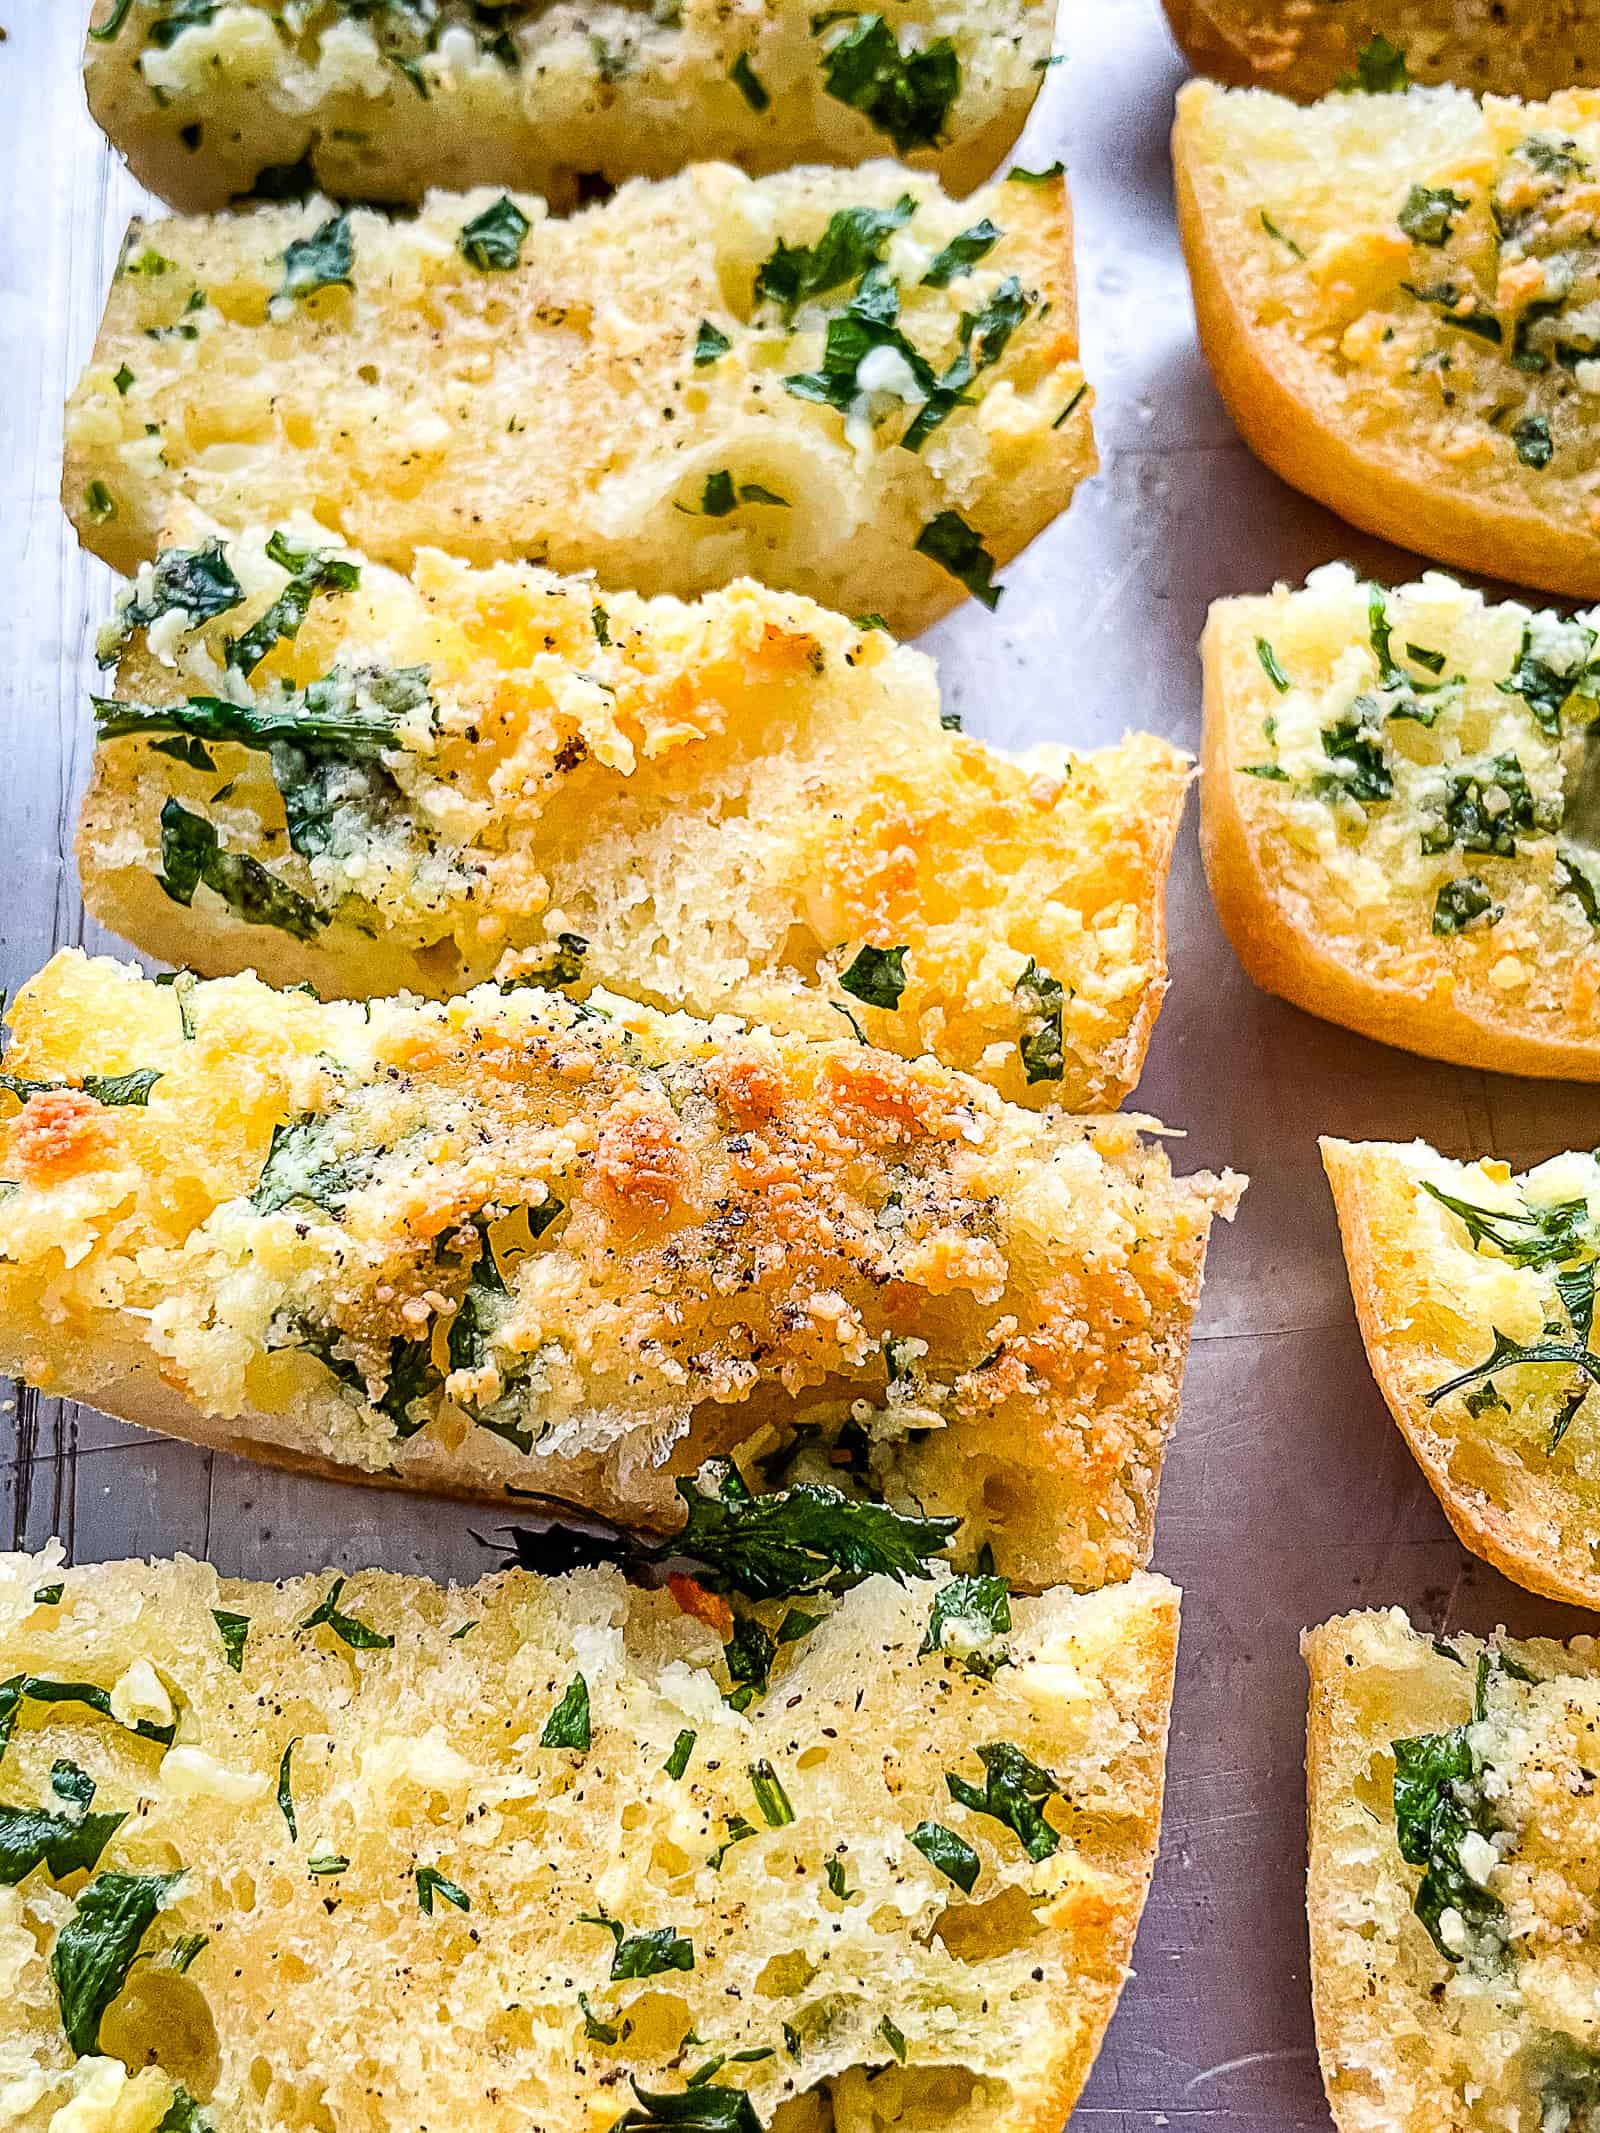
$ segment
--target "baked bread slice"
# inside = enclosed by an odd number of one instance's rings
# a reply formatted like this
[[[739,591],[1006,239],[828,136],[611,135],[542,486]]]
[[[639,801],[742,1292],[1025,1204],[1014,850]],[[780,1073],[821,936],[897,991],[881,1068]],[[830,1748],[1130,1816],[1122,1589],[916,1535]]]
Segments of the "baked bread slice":
[[[1069,204],[1060,173],[1014,176],[960,203],[894,164],[798,171],[755,181],[724,164],[699,164],[665,183],[631,182],[606,203],[558,222],[533,195],[431,193],[411,221],[312,202],[135,226],[122,255],[91,362],[68,403],[63,499],[86,544],[128,575],[157,552],[163,528],[186,502],[228,526],[277,526],[302,509],[374,560],[403,566],[430,544],[482,564],[517,556],[635,591],[689,596],[747,574],[912,634],[971,591],[994,604],[993,572],[1057,515],[1096,463],[1077,337]]]
[[[1336,1203],[1357,1312],[1370,1364],[1401,1431],[1463,1543],[1520,1584],[1553,1598],[1600,1609],[1600,1355],[1591,1348],[1596,1260],[1600,1255],[1600,1165],[1590,1154],[1560,1154],[1519,1178],[1501,1162],[1454,1163],[1423,1144],[1356,1144],[1324,1138],[1323,1156]]]
[[[380,1572],[249,1585],[188,1560],[61,1569],[57,1552],[0,1559],[0,1664],[22,1692],[0,1775],[8,1844],[0,1905],[0,2090],[17,2133],[72,2126],[297,2133],[320,2127],[480,2125],[488,2133],[640,2133],[667,2126],[797,2133],[865,2125],[936,2133],[1055,2133],[1078,2095],[1123,1984],[1156,1848],[1178,1614],[1176,1589],[1149,1575],[1096,1594],[1009,1601],[1010,1630],[969,1668],[953,1645],[959,1585],[863,1583],[776,1655],[770,1692],[730,1704],[722,1636],[661,1592],[630,1589],[613,1569],[546,1581],[515,1573],[462,1590]],[[40,1698],[54,1684],[95,1688],[111,1712]]]
[[[1089,755],[1050,744],[1014,758],[942,725],[933,663],[802,599],[743,582],[694,604],[648,602],[512,563],[482,570],[425,550],[408,578],[337,551],[313,524],[225,541],[206,528],[141,572],[103,638],[103,660],[120,657],[112,697],[96,699],[101,737],[77,846],[88,905],[144,950],[213,975],[251,967],[275,983],[311,979],[324,994],[457,993],[501,971],[534,971],[579,997],[598,983],[632,997],[822,1037],[845,1036],[848,1014],[875,1045],[973,1071],[1015,1102],[1113,1109],[1135,1085],[1165,985],[1164,885],[1190,770],[1180,750],[1146,735]],[[220,837],[233,873],[173,884],[191,843]]]
[[[1255,982],[1315,1014],[1417,1053],[1505,1072],[1586,1080],[1600,1079],[1600,825],[1589,802],[1588,741],[1600,680],[1596,615],[1567,620],[1513,603],[1491,603],[1439,573],[1386,592],[1339,564],[1314,572],[1304,589],[1215,603],[1203,639],[1205,690],[1201,844],[1216,905],[1233,946]]]
[[[758,8],[701,0],[651,10],[617,0],[588,4],[476,6],[457,0],[376,9],[320,0],[290,15],[267,0],[233,0],[205,9],[172,0],[96,0],[84,56],[90,110],[143,184],[184,211],[208,210],[293,174],[339,198],[415,203],[437,179],[528,189],[570,209],[587,183],[672,174],[694,158],[722,158],[756,174],[800,163],[851,165],[894,152],[959,193],[987,178],[1019,134],[1045,75],[1054,24],[1054,0],[898,0],[891,19],[867,10],[819,13],[810,0],[767,0]]]
[[[1436,560],[1580,598],[1600,596],[1600,258],[1583,235],[1600,201],[1600,92],[1577,89],[1528,105],[1444,88],[1334,96],[1308,108],[1262,92],[1193,83],[1180,92],[1174,146],[1179,214],[1202,344],[1230,413],[1247,442],[1281,476],[1358,526]]]
[[[155,984],[128,966],[64,951],[18,996],[6,1074],[24,1103],[0,1127],[0,1289],[0,1369],[196,1441],[319,1470],[491,1500],[549,1492],[629,1522],[679,1523],[678,1481],[724,1452],[769,1483],[807,1473],[965,1523],[960,1560],[991,1541],[1003,1571],[1029,1584],[1104,1583],[1144,1563],[1211,1218],[1235,1205],[1236,1180],[1178,1179],[1133,1118],[1024,1113],[968,1078],[841,1039],[827,1044],[662,1015],[621,1000],[482,988],[455,1002],[324,1003],[247,978]]]
[[[1419,1635],[1396,1610],[1345,1615],[1307,1633],[1302,1643],[1310,1674],[1308,1902],[1313,2000],[1323,2076],[1338,2133],[1586,2133],[1600,2089],[1593,2017],[1598,1957],[1590,1922],[1597,1843],[1594,1738],[1600,1727],[1600,1682],[1593,1642]]]
[[[1423,84],[1451,83],[1483,93],[1540,98],[1574,86],[1600,85],[1600,33],[1587,0],[1358,0],[1356,5],[1307,5],[1305,0],[1164,0],[1173,33],[1195,71],[1227,83],[1267,88],[1297,98],[1315,98],[1352,81],[1380,79],[1404,66],[1404,78]]]

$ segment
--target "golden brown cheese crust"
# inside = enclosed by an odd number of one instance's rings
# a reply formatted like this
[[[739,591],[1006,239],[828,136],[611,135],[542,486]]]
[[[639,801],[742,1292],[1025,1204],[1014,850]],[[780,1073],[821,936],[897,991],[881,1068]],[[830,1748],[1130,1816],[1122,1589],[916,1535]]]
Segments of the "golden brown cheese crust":
[[[1332,97],[1308,109],[1267,94],[1192,83],[1180,93],[1174,143],[1179,214],[1203,346],[1229,410],[1249,445],[1284,478],[1360,527],[1446,563],[1581,597],[1600,594],[1600,478],[1588,332],[1596,293],[1600,102],[1593,90],[1573,90],[1532,105],[1445,89]]]
[[[721,1641],[659,1593],[631,1590],[609,1570],[546,1582],[515,1574],[463,1590],[370,1571],[341,1582],[337,1610],[383,1643],[356,1650],[331,1626],[304,1626],[330,1594],[331,1576],[252,1586],[188,1561],[61,1570],[55,1551],[0,1567],[0,1672],[103,1689],[122,1724],[72,1703],[24,1699],[0,1774],[8,1803],[55,1802],[50,1771],[69,1761],[95,1782],[94,1811],[128,1815],[101,1852],[98,1873],[182,1874],[140,1939],[140,1959],[102,2017],[97,2052],[74,2056],[49,1962],[89,1880],[41,1865],[0,1895],[0,1968],[7,2007],[0,2103],[18,2133],[72,2125],[155,2133],[181,2085],[211,2123],[262,2133],[476,2122],[493,2132],[606,2133],[645,2092],[676,2095],[706,2060],[728,2055],[717,2085],[746,2088],[759,2123],[811,2133],[865,2125],[954,2133],[1048,2133],[1076,2101],[1124,1979],[1155,1853],[1179,1608],[1173,1587],[1146,1575],[1106,1593],[1015,1602],[1008,1663],[987,1682],[940,1652],[920,1655],[934,1588],[870,1582],[778,1658],[772,1691],[740,1715],[728,1707]],[[944,1773],[981,1779],[977,1748],[1007,1740],[1060,1786],[1042,1809],[1056,1848],[1032,1860],[1009,1825],[951,1801]],[[909,1838],[927,1820],[970,1844],[978,1876],[966,1895]],[[545,1746],[551,1714],[582,1678],[588,1744]],[[636,1944],[649,1933],[688,1947],[652,1971]],[[126,1727],[175,1727],[170,1748]],[[239,1666],[231,1667],[217,1616],[230,1619]]]
[[[1600,1729],[1600,1692],[1593,1639],[1506,1641],[1420,1636],[1397,1610],[1337,1617],[1302,1639],[1311,1681],[1307,1755],[1310,1844],[1308,1886],[1313,1998],[1323,2077],[1339,2133],[1548,2133],[1552,2126],[1580,2127],[1595,2078],[1595,1950],[1587,1924],[1595,1896],[1594,1761]],[[1412,1909],[1423,1869],[1402,1859],[1395,1832],[1393,1742],[1466,1727],[1496,1833],[1485,1886],[1501,1908],[1484,1939],[1456,1963],[1441,1955]],[[1478,1667],[1484,1660],[1483,1721],[1472,1724]]]
[[[1385,593],[1332,566],[1298,591],[1214,603],[1202,645],[1205,687],[1201,837],[1208,878],[1228,937],[1254,981],[1310,1012],[1415,1052],[1499,1071],[1588,1080],[1600,1077],[1600,938],[1589,908],[1593,863],[1567,840],[1585,831],[1566,822],[1569,794],[1580,791],[1593,699],[1594,628],[1510,603],[1493,604],[1438,574]],[[1373,599],[1389,627],[1392,674],[1386,688],[1373,636]],[[1257,645],[1269,647],[1277,682]],[[1363,780],[1361,761],[1382,775]]]
[[[191,765],[158,730],[102,741],[77,843],[86,899],[97,916],[148,952],[212,975],[249,968],[280,984],[309,978],[324,994],[459,993],[504,967],[546,973],[578,997],[598,983],[656,1003],[832,1038],[846,1009],[875,1045],[974,1071],[1013,1102],[1113,1109],[1135,1086],[1165,984],[1164,883],[1189,771],[1181,751],[1146,735],[1089,755],[1046,746],[1018,760],[942,726],[931,663],[802,600],[743,583],[695,603],[647,602],[512,564],[479,571],[429,550],[407,580],[362,559],[358,587],[317,592],[301,627],[255,667],[248,691],[226,673],[228,650],[282,594],[286,576],[258,533],[224,544],[239,596],[201,629],[134,628],[114,678],[117,701],[161,708],[224,688],[270,710],[279,688],[365,667],[424,670],[429,712],[405,721],[404,736],[305,853],[286,840],[284,791],[269,753],[213,744]],[[172,799],[315,909],[316,926],[284,929],[256,904],[229,903],[209,885],[183,903],[165,889],[163,810]],[[905,983],[896,1006],[841,981],[862,949],[900,949]],[[1041,1045],[1037,973],[1059,989],[1060,1043]],[[207,553],[208,527],[163,555]],[[309,528],[289,552],[329,552]]]
[[[1069,206],[1061,176],[1003,183],[956,204],[926,178],[880,162],[853,172],[802,171],[754,181],[724,165],[701,164],[660,185],[641,181],[564,222],[524,194],[516,264],[483,270],[463,250],[463,229],[497,206],[492,193],[435,194],[405,223],[355,209],[341,222],[324,202],[137,226],[128,239],[91,362],[69,403],[63,499],[84,541],[124,572],[152,556],[176,507],[188,503],[228,526],[278,524],[304,509],[375,560],[403,565],[428,544],[485,564],[513,554],[645,592],[691,595],[747,574],[912,633],[954,604],[984,567],[969,543],[1003,564],[1060,511],[1096,462],[1078,350]],[[907,357],[841,409],[787,390],[783,380],[821,372],[828,324],[858,289],[868,256],[845,246],[848,274],[789,312],[755,283],[780,246],[814,247],[833,216],[868,209],[896,220],[874,243],[899,293],[899,332],[941,378],[963,353],[962,323],[1001,307],[972,343],[965,397],[915,450],[899,441],[924,409]],[[939,253],[986,217],[1004,233],[973,268],[927,282]],[[729,345],[698,364],[708,330]]]
[[[0,1202],[0,1333],[16,1373],[182,1435],[465,1496],[551,1491],[626,1518],[677,1523],[672,1480],[718,1452],[812,1457],[882,1494],[968,1519],[963,1549],[991,1534],[1003,1567],[1026,1582],[1100,1584],[1147,1560],[1162,1450],[1173,1420],[1210,1219],[1237,1199],[1233,1180],[1178,1181],[1133,1120],[1022,1113],[967,1078],[856,1045],[739,1033],[608,1001],[605,1015],[542,993],[483,990],[448,1004],[327,1005],[242,978],[167,990],[116,964],[64,952],[18,997],[8,1072],[42,1081],[156,1069],[147,1105],[112,1107],[75,1086],[34,1095],[0,1130],[0,1174],[20,1188]]]
[[[1559,1252],[1544,1266],[1518,1265],[1493,1243],[1475,1245],[1468,1222],[1435,1199],[1427,1186],[1501,1219],[1498,1230],[1512,1241],[1538,1237],[1527,1213],[1600,1194],[1600,1169],[1586,1156],[1559,1157],[1519,1180],[1502,1163],[1454,1164],[1420,1142],[1407,1146],[1323,1140],[1322,1149],[1339,1216],[1353,1295],[1370,1363],[1391,1412],[1463,1543],[1521,1585],[1582,1606],[1600,1607],[1600,1455],[1595,1428],[1600,1405],[1582,1371],[1562,1362],[1513,1364],[1438,1400],[1428,1396],[1489,1359],[1500,1336],[1523,1345],[1580,1346],[1557,1284]],[[1565,1256],[1574,1267],[1586,1264],[1586,1246]]]
[[[1403,54],[1410,81],[1426,84],[1453,83],[1480,93],[1539,98],[1573,86],[1600,86],[1600,39],[1588,0],[1366,0],[1360,5],[1328,5],[1325,0],[1163,0],[1173,33],[1195,71],[1234,85],[1263,87],[1294,98],[1316,98],[1356,76],[1361,55],[1378,35]]]
[[[697,0],[654,11],[612,0],[498,7],[490,20],[461,0],[424,11],[418,28],[401,8],[373,13],[317,0],[290,19],[266,0],[232,0],[175,32],[166,0],[139,0],[119,17],[115,0],[98,0],[84,51],[89,108],[144,185],[185,212],[219,209],[289,166],[309,166],[314,183],[337,198],[416,202],[443,171],[459,186],[500,185],[541,193],[563,211],[578,203],[584,180],[671,176],[692,158],[728,160],[755,174],[801,163],[853,165],[894,151],[959,194],[988,177],[1017,137],[1043,80],[1054,24],[1054,0],[899,0],[892,23],[902,54],[933,53],[908,69],[913,89],[926,82],[930,108],[902,130],[886,100],[849,101],[828,86],[849,87],[858,69],[835,48],[863,41],[858,20],[820,17],[810,0],[765,0],[758,7]],[[952,62],[955,94],[943,101]]]

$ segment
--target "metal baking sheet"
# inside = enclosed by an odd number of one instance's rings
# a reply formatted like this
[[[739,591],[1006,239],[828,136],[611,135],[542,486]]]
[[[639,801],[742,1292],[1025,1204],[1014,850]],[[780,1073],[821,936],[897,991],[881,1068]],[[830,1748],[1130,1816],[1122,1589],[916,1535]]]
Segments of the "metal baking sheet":
[[[1218,1234],[1162,1505],[1155,1561],[1187,1594],[1162,1855],[1130,1983],[1074,2125],[1086,2133],[1327,2131],[1309,2016],[1304,1908],[1302,1626],[1351,1606],[1399,1603],[1427,1625],[1574,1633],[1582,1618],[1521,1593],[1460,1549],[1387,1418],[1362,1358],[1314,1136],[1428,1137],[1453,1154],[1497,1153],[1518,1164],[1600,1140],[1600,1091],[1500,1079],[1390,1053],[1255,992],[1222,940],[1204,887],[1191,812],[1170,891],[1172,984],[1137,1105],[1188,1133],[1180,1157],[1245,1170],[1253,1180],[1237,1225]],[[1166,135],[1182,70],[1154,0],[1062,0],[1064,63],[1052,71],[1018,158],[1036,168],[1060,155],[1072,175],[1085,364],[1097,390],[1102,473],[1010,572],[996,618],[970,604],[930,633],[948,699],[975,732],[1017,746],[1048,737],[1091,745],[1143,726],[1196,748],[1200,713],[1196,641],[1209,601],[1345,556],[1380,577],[1409,575],[1413,561],[1362,538],[1284,488],[1243,450],[1219,405],[1198,352],[1173,217]],[[142,201],[86,117],[78,74],[84,0],[13,0],[4,17],[0,372],[0,685],[6,708],[0,831],[0,981],[13,988],[62,943],[115,946],[83,916],[70,852],[75,810],[89,755],[89,636],[110,595],[109,574],[80,555],[58,507],[61,401],[88,349],[127,217]],[[21,1390],[0,1414],[0,1545],[34,1545],[59,1532],[77,1560],[183,1549],[253,1578],[373,1562],[444,1577],[479,1574],[481,1512],[281,1475],[160,1439]]]

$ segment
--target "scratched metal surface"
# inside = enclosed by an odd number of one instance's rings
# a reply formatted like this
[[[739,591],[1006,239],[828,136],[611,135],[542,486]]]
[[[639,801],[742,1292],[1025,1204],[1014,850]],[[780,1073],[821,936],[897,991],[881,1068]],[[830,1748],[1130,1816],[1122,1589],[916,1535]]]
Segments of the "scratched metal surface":
[[[1428,1624],[1573,1631],[1578,1619],[1509,1587],[1458,1547],[1382,1410],[1360,1352],[1314,1134],[1431,1138],[1458,1155],[1492,1150],[1519,1162],[1600,1139],[1600,1093],[1508,1081],[1406,1058],[1310,1020],[1254,992],[1219,936],[1189,823],[1171,894],[1172,983],[1139,1104],[1186,1131],[1194,1164],[1234,1164],[1254,1179],[1238,1225],[1218,1239],[1164,1493],[1156,1562],[1187,1591],[1163,1851],[1129,1987],[1074,2125],[1089,2133],[1215,2128],[1264,2133],[1328,2128],[1310,2033],[1303,1912],[1301,1626],[1352,1605],[1402,1603]],[[1052,74],[1022,150],[1033,166],[1062,155],[1073,174],[1085,360],[1096,386],[1103,473],[1017,567],[997,619],[969,607],[931,633],[949,697],[973,729],[1002,742],[1110,740],[1132,724],[1198,743],[1197,638],[1208,601],[1346,554],[1382,576],[1407,565],[1295,497],[1246,455],[1220,409],[1198,355],[1173,222],[1165,133],[1181,71],[1153,0],[1063,0],[1068,63]],[[60,944],[111,945],[82,915],[69,851],[86,758],[87,639],[111,581],[79,554],[57,506],[60,403],[88,347],[126,217],[140,199],[86,118],[77,73],[82,0],[10,0],[0,52],[0,344],[0,683],[5,715],[0,815],[0,981],[14,988]],[[187,1550],[254,1577],[373,1562],[443,1576],[475,1576],[483,1562],[462,1509],[280,1476],[21,1393],[0,1412],[0,1546],[61,1534],[76,1559]]]

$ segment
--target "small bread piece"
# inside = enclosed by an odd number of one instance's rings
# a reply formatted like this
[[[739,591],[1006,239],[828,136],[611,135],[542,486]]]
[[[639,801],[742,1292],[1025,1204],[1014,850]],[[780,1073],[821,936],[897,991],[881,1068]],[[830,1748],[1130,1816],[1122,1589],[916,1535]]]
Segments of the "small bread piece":
[[[1178,1179],[1132,1118],[1023,1113],[970,1079],[843,1040],[817,1044],[633,1007],[486,987],[453,1002],[326,1003],[241,978],[158,986],[128,966],[63,951],[18,997],[7,1069],[14,1083],[50,1082],[0,1127],[0,1292],[0,1368],[137,1422],[268,1459],[492,1500],[551,1492],[628,1521],[679,1524],[674,1481],[722,1452],[788,1477],[809,1461],[894,1501],[967,1519],[963,1558],[991,1537],[1003,1571],[1030,1584],[1106,1582],[1144,1563],[1211,1218],[1235,1205],[1236,1180]]]
[[[1419,1635],[1399,1609],[1346,1615],[1306,1633],[1301,1643],[1310,1673],[1308,1744],[1309,1842],[1308,1904],[1313,2002],[1323,2077],[1338,2133],[1585,2133],[1600,2095],[1600,2063],[1593,2011],[1600,1988],[1600,1953],[1591,1927],[1600,1814],[1593,1759],[1600,1726],[1600,1658],[1591,1639],[1517,1641]]]
[[[704,1622],[605,1569],[549,1581],[514,1573],[463,1590],[378,1571],[251,1585],[186,1559],[63,1570],[56,1551],[0,1558],[0,1669],[22,1693],[0,1773],[9,1836],[71,1840],[0,1889],[0,2095],[15,2133],[79,2126],[282,2133],[473,2124],[488,2133],[622,2133],[665,2125],[807,2133],[854,2125],[930,2133],[1055,2133],[1078,2096],[1123,1985],[1155,1854],[1178,1623],[1177,1590],[1147,1574],[1103,1593],[1011,1601],[1004,1661],[987,1678],[941,1647],[931,1603],[952,1586],[867,1581],[775,1655],[771,1691],[731,1708],[721,1638]],[[47,1696],[52,1683],[108,1695],[110,1714]],[[95,1922],[104,1962],[96,1976],[76,1959]],[[686,2115],[684,2090],[706,2082],[706,2115]]]
[[[1227,83],[1266,88],[1295,98],[1314,99],[1359,76],[1361,57],[1377,40],[1402,55],[1409,80],[1424,84],[1452,83],[1479,93],[1541,98],[1571,87],[1600,85],[1600,28],[1589,0],[1366,0],[1330,5],[1308,0],[1163,0],[1173,33],[1195,71]]]
[[[893,152],[962,193],[989,176],[1019,134],[1043,80],[1054,26],[1055,0],[897,0],[892,15],[817,10],[813,0],[692,0],[652,10],[618,0],[477,6],[463,0],[377,7],[322,0],[287,11],[278,0],[229,0],[205,9],[169,0],[97,0],[85,47],[89,108],[143,185],[186,212],[217,209],[294,168],[336,198],[414,203],[445,173],[456,186],[498,185],[542,193],[561,211],[574,206],[586,181],[670,176],[692,159],[722,158],[756,174],[800,163],[852,165]]]
[[[1573,596],[1600,596],[1600,415],[1590,387],[1600,384],[1600,251],[1586,235],[1600,204],[1600,93],[1580,89],[1529,105],[1443,88],[1333,96],[1308,109],[1264,92],[1193,83],[1180,92],[1174,146],[1179,214],[1202,344],[1228,408],[1246,441],[1282,477],[1362,528],[1443,562]]]
[[[992,573],[1056,516],[1096,462],[1078,346],[1068,200],[1060,173],[1011,179],[957,204],[928,178],[879,162],[856,171],[800,170],[758,181],[710,163],[663,183],[631,182],[607,203],[558,222],[535,196],[431,193],[413,221],[309,203],[134,226],[126,243],[91,362],[68,404],[63,499],[86,545],[131,576],[185,502],[229,527],[284,525],[303,510],[373,559],[402,567],[429,544],[483,564],[515,556],[640,592],[689,596],[747,574],[912,635],[972,590],[993,605]]]
[[[1524,1075],[1600,1080],[1600,867],[1594,855],[1586,755],[1600,678],[1595,615],[1573,619],[1490,602],[1439,573],[1385,593],[1340,564],[1314,572],[1304,589],[1215,603],[1206,626],[1201,845],[1218,912],[1235,950],[1254,981],[1312,1013],[1423,1055]]]
[[[1518,1178],[1501,1162],[1455,1163],[1423,1144],[1359,1144],[1323,1139],[1323,1157],[1337,1206],[1350,1280],[1369,1361],[1394,1418],[1462,1541],[1516,1582],[1555,1599],[1600,1609],[1600,1354],[1592,1350],[1595,1268],[1600,1251],[1600,1165],[1591,1154],[1560,1154]]]
[[[933,663],[802,599],[742,582],[693,606],[612,594],[518,564],[480,570],[430,550],[409,579],[335,551],[312,527],[171,548],[127,590],[101,656],[121,655],[78,840],[86,901],[97,916],[148,952],[213,975],[252,967],[273,983],[311,979],[324,994],[457,993],[503,969],[543,973],[542,983],[582,997],[597,983],[635,998],[826,1038],[847,1035],[846,1013],[875,1045],[974,1071],[1015,1102],[1113,1109],[1135,1086],[1165,985],[1165,878],[1190,771],[1181,751],[1145,735],[1091,755],[1048,744],[1015,758],[942,726]],[[183,878],[185,853],[219,833],[234,874]],[[330,730],[327,702],[350,689],[369,707]],[[245,716],[276,722],[247,746],[226,742]],[[292,640],[262,618],[295,620],[302,584],[315,586]]]

